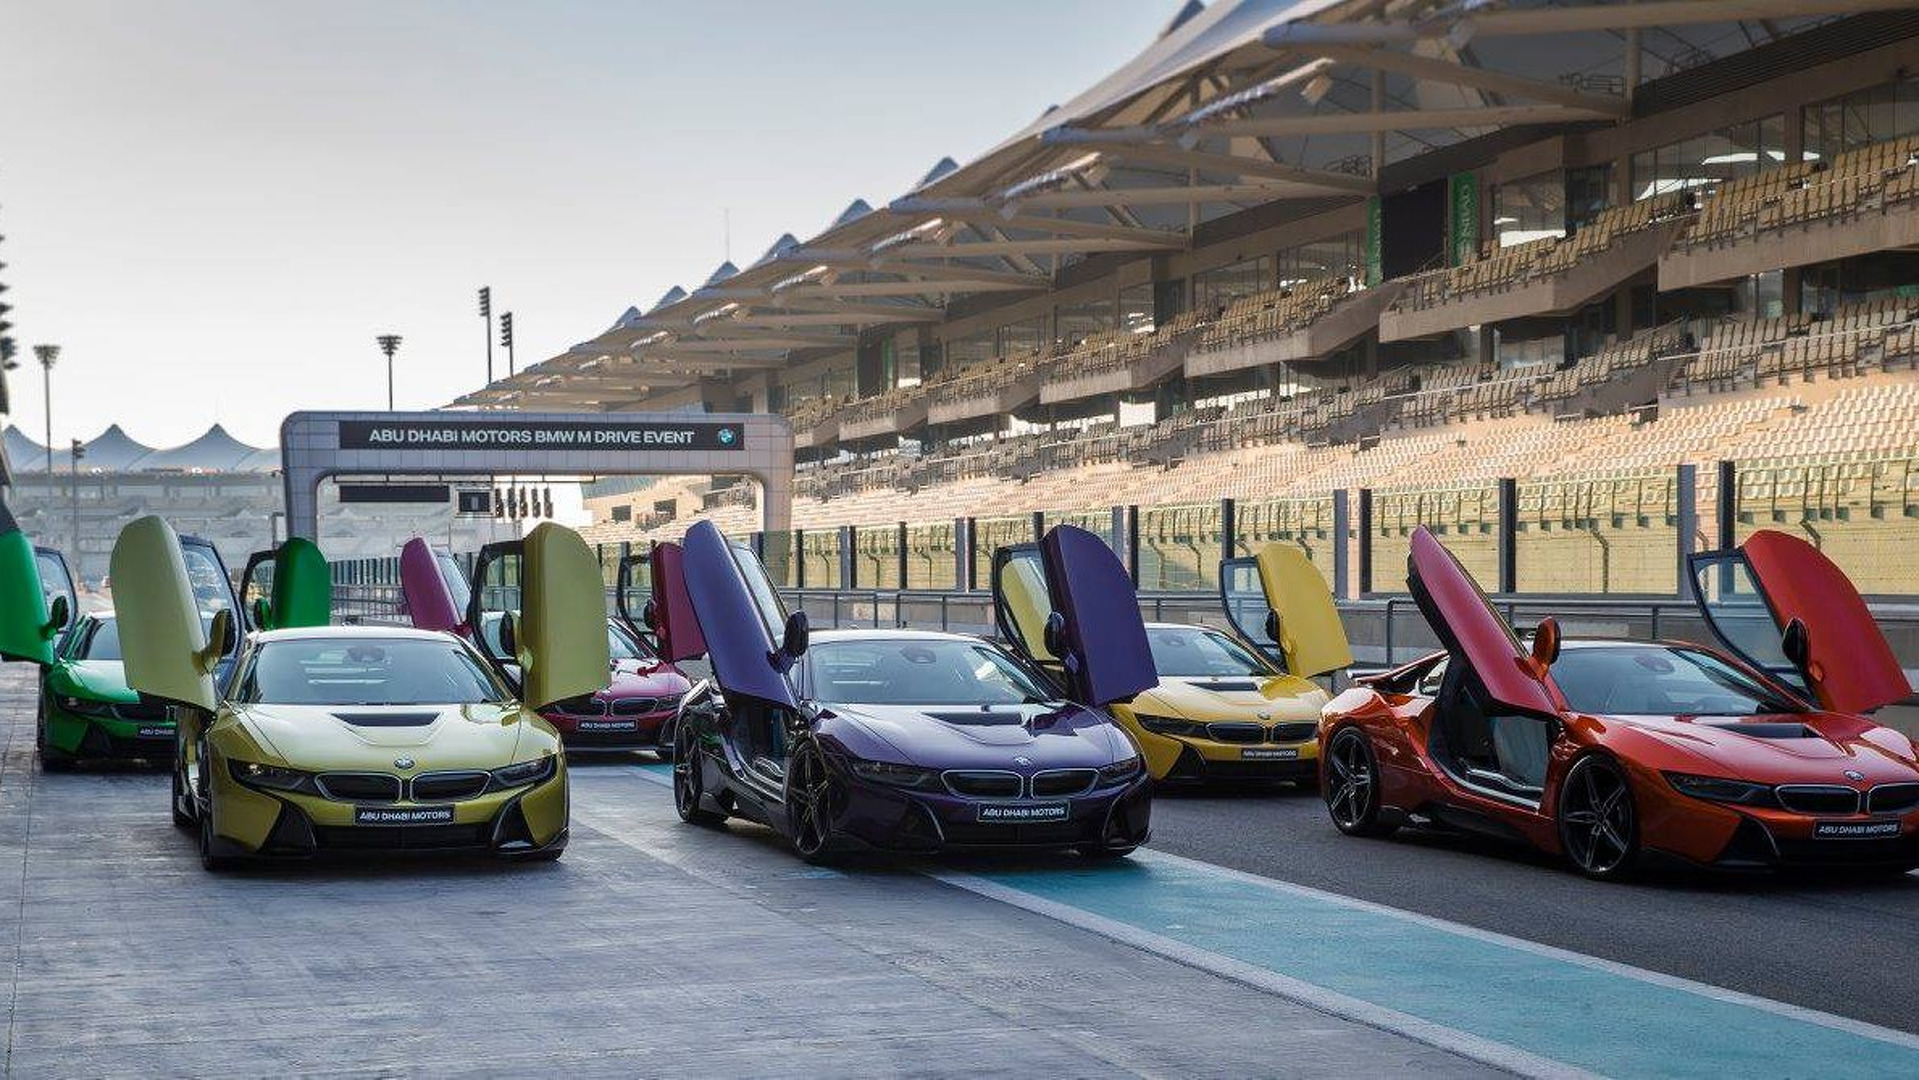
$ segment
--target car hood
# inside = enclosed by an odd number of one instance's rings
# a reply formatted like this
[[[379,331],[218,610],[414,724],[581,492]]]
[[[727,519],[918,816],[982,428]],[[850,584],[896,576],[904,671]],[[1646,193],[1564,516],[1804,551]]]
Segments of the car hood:
[[[615,665],[607,687],[593,695],[600,699],[612,699],[632,697],[680,697],[691,687],[690,681],[674,667],[657,663],[621,661]]]
[[[234,705],[229,714],[256,744],[288,766],[302,770],[361,769],[392,771],[396,757],[412,758],[418,770],[466,768],[491,769],[535,757],[558,742],[551,730],[514,703],[454,706],[382,706]]]
[[[1634,716],[1610,718],[1632,726],[1652,739],[1679,752],[1701,773],[1765,783],[1883,783],[1919,781],[1919,755],[1910,737],[1860,717],[1826,712],[1738,717]],[[1846,769],[1863,774],[1864,780],[1844,776]]]
[[[1326,691],[1310,681],[1289,674],[1269,677],[1193,678],[1162,676],[1158,685],[1137,695],[1130,704],[1135,714],[1161,715],[1203,722],[1225,720],[1253,720],[1265,722],[1318,721],[1321,709],[1330,698]]]
[[[822,720],[855,729],[835,733],[856,753],[882,756],[890,749],[900,762],[931,768],[1049,768],[1106,765],[1137,753],[1130,741],[1104,713],[1079,706],[1056,704],[1039,705],[978,707],[834,706]],[[877,739],[879,747],[850,745]]]
[[[116,660],[81,660],[62,662],[48,671],[48,688],[54,693],[118,704],[130,704],[138,702],[138,694],[127,685],[123,662]]]

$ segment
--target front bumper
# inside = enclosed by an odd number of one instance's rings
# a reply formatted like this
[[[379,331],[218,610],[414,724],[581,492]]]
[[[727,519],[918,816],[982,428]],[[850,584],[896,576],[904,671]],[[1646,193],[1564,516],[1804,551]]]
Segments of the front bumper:
[[[578,715],[560,712],[544,712],[540,715],[560,733],[563,745],[570,749],[609,750],[646,750],[664,753],[670,751],[671,726],[678,709],[669,709],[633,717],[602,714]]]
[[[1919,811],[1902,815],[1813,815],[1773,808],[1735,806],[1675,795],[1650,801],[1642,811],[1642,842],[1647,849],[1694,864],[1718,869],[1747,870],[1787,867],[1828,867],[1919,866]],[[1884,835],[1820,835],[1820,826],[1845,826],[1849,832],[1865,826]]]
[[[213,828],[216,844],[227,854],[298,857],[333,851],[489,851],[504,855],[528,855],[563,847],[568,836],[568,786],[563,765],[551,779],[535,785],[495,792],[451,803],[452,820],[444,823],[396,825],[356,823],[359,804],[300,793],[258,791],[216,773]],[[378,804],[388,809],[408,809],[417,803]]]
[[[950,849],[1053,849],[1091,845],[1117,849],[1135,847],[1150,840],[1151,780],[1143,773],[1134,780],[1066,799],[996,800],[966,798],[941,791],[909,790],[842,776],[848,794],[833,821],[833,830],[857,846],[878,850],[925,854]],[[982,809],[1014,819],[1038,805],[1062,803],[1068,808],[1063,819],[1042,821],[982,820]]]
[[[1159,736],[1148,736],[1176,746],[1176,756],[1160,778],[1172,781],[1236,780],[1311,780],[1317,776],[1319,749],[1316,738],[1300,743],[1233,744],[1201,739]]]
[[[169,760],[174,756],[175,724],[163,711],[140,705],[102,705],[111,712],[95,714],[70,712],[50,702],[46,708],[45,745],[47,749],[69,758],[126,760],[130,759]]]

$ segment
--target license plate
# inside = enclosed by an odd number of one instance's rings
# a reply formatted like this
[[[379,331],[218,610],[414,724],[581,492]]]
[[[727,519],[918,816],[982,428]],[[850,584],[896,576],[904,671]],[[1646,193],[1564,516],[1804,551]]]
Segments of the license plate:
[[[1900,835],[1902,826],[1899,821],[1872,822],[1851,822],[1821,821],[1814,824],[1813,835],[1818,838],[1864,839],[1895,837]]]
[[[449,806],[385,807],[356,806],[355,823],[359,825],[394,825],[447,824],[454,822],[454,808]]]
[[[1270,760],[1274,761],[1289,760],[1299,760],[1301,749],[1297,747],[1246,747],[1241,750],[1240,756],[1242,760]]]
[[[143,739],[172,739],[175,734],[174,728],[167,726],[141,726],[136,731],[136,737]]]
[[[576,729],[581,732],[631,732],[636,730],[637,722],[633,720],[582,720],[577,722]]]
[[[1006,823],[1011,824],[1057,822],[1070,820],[1070,804],[1066,802],[1051,803],[1001,804],[982,804],[977,807],[976,821],[982,823]]]

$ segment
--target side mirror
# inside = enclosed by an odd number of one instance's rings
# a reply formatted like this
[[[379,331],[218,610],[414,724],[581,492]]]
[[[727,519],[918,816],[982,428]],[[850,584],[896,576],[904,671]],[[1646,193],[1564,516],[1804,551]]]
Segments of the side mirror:
[[[271,613],[271,606],[265,596],[254,598],[251,608],[251,617],[254,624],[263,629],[273,629],[270,617]]]
[[[1555,618],[1547,617],[1540,622],[1536,628],[1531,643],[1531,655],[1542,671],[1556,661],[1560,653],[1563,635]]]
[[[1802,671],[1806,670],[1811,659],[1809,631],[1805,623],[1797,618],[1792,618],[1788,623],[1783,633],[1781,642],[1784,655],[1794,666]]]
[[[49,605],[49,618],[44,632],[46,637],[50,639],[67,626],[71,617],[69,602],[65,595],[55,595]]]
[[[1263,630],[1270,641],[1276,643],[1280,642],[1280,619],[1277,612],[1269,607],[1264,621]]]
[[[1068,650],[1068,644],[1065,632],[1066,625],[1064,615],[1057,611],[1049,613],[1043,628],[1042,642],[1047,652],[1054,658],[1063,660]]]
[[[509,611],[501,614],[498,626],[498,638],[499,654],[496,658],[506,662],[517,662],[518,656],[516,619],[513,613]]]
[[[782,670],[789,666],[808,650],[810,639],[810,626],[808,618],[803,611],[794,611],[789,616],[784,629],[779,655],[783,659]]]
[[[213,672],[220,659],[230,651],[236,637],[232,611],[224,608],[214,614],[210,624],[206,647],[195,656],[196,667],[204,674]]]

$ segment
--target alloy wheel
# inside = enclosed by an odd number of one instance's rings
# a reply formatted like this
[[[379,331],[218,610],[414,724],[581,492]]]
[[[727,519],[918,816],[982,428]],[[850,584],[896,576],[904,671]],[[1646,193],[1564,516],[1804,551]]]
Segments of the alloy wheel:
[[[817,747],[807,743],[794,755],[788,780],[787,797],[793,844],[800,856],[812,862],[827,855],[831,840],[830,820],[837,798],[835,783]]]
[[[1325,781],[1322,786],[1323,796],[1336,827],[1346,834],[1364,836],[1385,835],[1393,831],[1391,826],[1383,825],[1379,819],[1380,800],[1376,762],[1367,736],[1357,727],[1346,727],[1339,731],[1328,746],[1325,763]]]
[[[1559,821],[1562,845],[1568,857],[1581,872],[1596,878],[1620,877],[1630,869],[1637,856],[1638,844],[1634,806],[1628,780],[1615,764],[1602,756],[1590,755],[1576,763],[1565,779],[1560,798]]]
[[[693,742],[693,734],[687,725],[677,725],[674,737],[672,764],[673,787],[676,809],[683,821],[701,825],[715,825],[725,820],[725,815],[703,809],[701,763]]]

